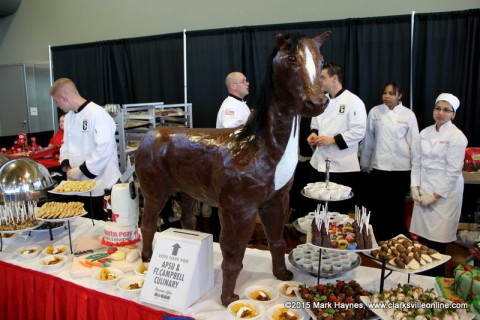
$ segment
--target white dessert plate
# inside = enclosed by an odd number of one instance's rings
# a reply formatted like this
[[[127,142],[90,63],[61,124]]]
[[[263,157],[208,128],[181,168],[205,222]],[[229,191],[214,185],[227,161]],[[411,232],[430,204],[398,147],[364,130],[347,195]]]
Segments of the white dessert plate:
[[[96,181],[95,185],[91,188],[83,191],[81,192],[59,192],[57,191],[59,187],[63,186],[64,184],[68,182],[69,181],[64,180],[62,181],[61,181],[59,185],[53,189],[48,191],[49,193],[61,195],[78,195],[88,193],[91,191],[95,190],[100,184],[101,186],[101,180]]]
[[[87,215],[88,213],[86,210],[85,212],[79,215],[69,217],[54,219],[42,218],[36,217],[36,219],[40,221],[55,222],[59,222],[71,220],[73,219]],[[48,229],[47,230],[48,232]]]
[[[451,256],[443,254],[439,254],[441,255],[441,259],[437,260],[432,258],[433,261],[423,266],[421,266],[417,269],[406,269],[397,267],[392,265],[388,263],[388,260],[386,263],[386,267],[387,269],[403,273],[411,274],[418,273],[429,270],[445,263],[451,259]],[[370,258],[375,262],[382,265],[382,261],[379,259],[374,257],[369,253],[363,253]],[[397,235],[399,236],[394,237],[394,239],[398,238],[399,237],[406,237],[402,235]]]
[[[439,260],[434,260],[430,263],[428,263],[424,266],[421,266],[417,269],[407,269],[397,267],[392,265],[387,262],[386,267],[387,269],[403,273],[412,274],[423,272],[429,270],[445,263],[452,258],[448,255],[441,254],[442,258]],[[378,260],[378,259],[373,257],[369,254],[364,254],[369,257],[375,262],[382,265],[382,261]]]
[[[394,320],[394,318],[389,316],[388,315],[385,311],[384,309],[373,308],[369,308],[372,312],[376,314],[380,319],[385,320]],[[460,317],[460,320],[470,320],[474,319],[475,315],[473,313],[467,312],[464,316]],[[363,303],[368,307],[369,303],[370,305],[371,300],[369,296],[361,296],[360,298]]]

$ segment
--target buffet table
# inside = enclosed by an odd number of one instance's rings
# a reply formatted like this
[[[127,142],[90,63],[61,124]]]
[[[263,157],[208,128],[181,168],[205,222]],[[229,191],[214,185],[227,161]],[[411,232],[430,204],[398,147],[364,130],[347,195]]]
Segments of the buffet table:
[[[174,319],[223,320],[228,318],[227,312],[220,302],[222,272],[221,267],[222,257],[218,243],[214,243],[214,272],[215,282],[214,287],[183,313],[183,315],[139,302],[138,297],[130,298],[123,297],[119,289],[113,288],[100,290],[93,286],[90,278],[71,278],[70,273],[71,255],[67,264],[55,274],[46,274],[37,270],[36,259],[29,261],[20,260],[13,253],[15,248],[32,243],[45,247],[51,244],[69,244],[68,231],[59,228],[54,231],[54,240],[50,241],[49,232],[33,232],[29,237],[26,233],[11,243],[4,243],[3,250],[0,254],[0,282],[2,286],[0,293],[0,319],[126,319],[130,318],[141,319]],[[244,266],[237,281],[236,292],[242,299],[244,288],[253,285],[268,285],[276,288],[281,281],[277,280],[271,272],[270,252],[248,248],[243,262]],[[380,276],[381,269],[360,266],[336,279],[325,280],[321,278],[321,283],[334,282],[338,279],[345,280],[355,279],[367,290],[379,290]],[[100,235],[103,231],[103,221],[96,221],[94,227],[90,219],[78,218],[71,221],[72,239],[75,249],[75,240],[86,235]],[[290,265],[286,256],[287,265],[294,273],[294,280],[311,285],[318,283],[316,277],[299,271]],[[399,283],[407,283],[407,274],[393,272],[385,281],[385,289],[395,287]],[[421,285],[425,288],[435,288],[434,278],[411,274],[409,282]],[[270,303],[282,303],[282,299]]]

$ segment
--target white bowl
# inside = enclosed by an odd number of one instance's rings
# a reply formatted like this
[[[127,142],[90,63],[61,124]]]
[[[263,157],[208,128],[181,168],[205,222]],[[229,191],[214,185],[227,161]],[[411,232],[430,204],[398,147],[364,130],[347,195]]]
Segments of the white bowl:
[[[134,297],[140,294],[144,284],[145,278],[144,276],[140,276],[136,276],[124,277],[118,281],[117,286],[122,292],[123,297]],[[131,285],[135,285],[133,284],[138,284],[139,288],[131,289],[128,287]]]
[[[298,289],[301,284],[299,282],[293,281],[284,281],[286,282],[282,282],[277,286],[277,290],[282,297],[288,299],[296,299],[295,291],[292,290],[298,290]]]
[[[245,300],[238,300],[233,302],[228,305],[227,309],[230,315],[231,315],[236,319],[242,319],[257,320],[262,319],[265,313],[265,308],[262,304],[257,301],[248,300],[244,299]],[[258,314],[255,317],[243,318],[237,315],[236,309],[237,311],[242,307],[246,307],[250,309],[254,309],[252,310]]]
[[[320,188],[325,188],[326,186],[326,182],[315,182],[314,185],[315,187]]]
[[[24,260],[36,258],[42,250],[42,247],[41,247],[37,245],[29,245],[27,246],[23,246],[15,250],[15,255],[21,259],[26,259]]]
[[[330,194],[331,196],[330,190],[326,189],[321,189],[316,195],[315,197],[321,200],[330,200]]]
[[[347,198],[350,194],[352,189],[351,187],[347,187],[345,186],[340,189],[342,193],[342,198]]]
[[[244,291],[244,293],[245,297],[251,301],[266,302],[270,302],[275,300],[278,298],[279,294],[277,290],[269,286],[257,285],[247,287]],[[260,294],[258,293],[263,292],[268,296],[268,300],[258,300],[256,297]]]
[[[64,255],[68,253],[69,251],[68,247],[65,245],[50,245],[52,246],[48,246],[42,250],[42,252],[43,254],[48,256],[53,255]]]
[[[140,273],[139,270],[140,267],[143,263],[144,265],[147,269],[148,271],[149,263],[150,262],[144,262],[139,264],[135,267],[134,272],[135,274],[141,276],[146,276],[147,272],[146,270],[145,273]]]
[[[41,271],[48,272],[52,272],[56,271],[60,269],[64,266],[66,259],[66,257],[62,255],[50,255],[38,261]]]
[[[330,196],[331,200],[340,200],[342,197],[342,190],[340,189],[335,189],[330,191]]]
[[[120,290],[125,291],[132,292],[139,291],[142,289],[145,279],[145,277],[141,276],[128,276],[130,277],[125,277],[120,279],[117,284],[117,286]],[[129,286],[134,284],[138,284],[139,288],[131,289]]]
[[[105,287],[109,286],[113,286],[117,284],[122,276],[123,276],[123,271],[113,268],[107,268],[115,277],[115,279],[109,280],[101,280],[100,277],[101,271],[105,268],[101,268],[93,273],[92,275],[92,279],[95,284],[99,286],[103,286]]]
[[[287,310],[289,313],[293,313],[293,314],[297,319],[298,320],[303,320],[304,318],[303,312],[299,309],[289,309],[285,308],[284,304],[276,304],[267,309],[265,315],[266,315],[266,319],[271,320],[275,320],[274,316],[278,316],[276,318],[278,319],[279,314],[280,316],[280,310],[283,309]]]
[[[21,233],[15,232],[11,232],[13,233],[2,233],[1,235],[3,244],[9,244],[23,241],[26,238],[24,237],[23,237]]]

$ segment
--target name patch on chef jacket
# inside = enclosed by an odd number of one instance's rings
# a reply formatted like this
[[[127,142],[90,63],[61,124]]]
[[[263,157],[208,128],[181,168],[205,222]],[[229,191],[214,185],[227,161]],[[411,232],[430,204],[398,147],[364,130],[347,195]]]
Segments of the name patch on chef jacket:
[[[88,120],[86,119],[85,118],[82,122],[82,131],[89,131]]]
[[[340,105],[339,108],[339,114],[344,114],[345,112],[345,107],[346,109],[345,105]]]

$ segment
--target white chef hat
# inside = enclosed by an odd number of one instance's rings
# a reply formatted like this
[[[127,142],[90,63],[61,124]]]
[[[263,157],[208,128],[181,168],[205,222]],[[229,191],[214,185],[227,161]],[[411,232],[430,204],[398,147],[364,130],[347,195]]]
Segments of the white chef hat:
[[[445,101],[449,103],[453,108],[455,112],[458,108],[460,104],[460,102],[458,98],[452,94],[448,93],[441,93],[437,98],[435,102],[436,103],[439,101]]]

